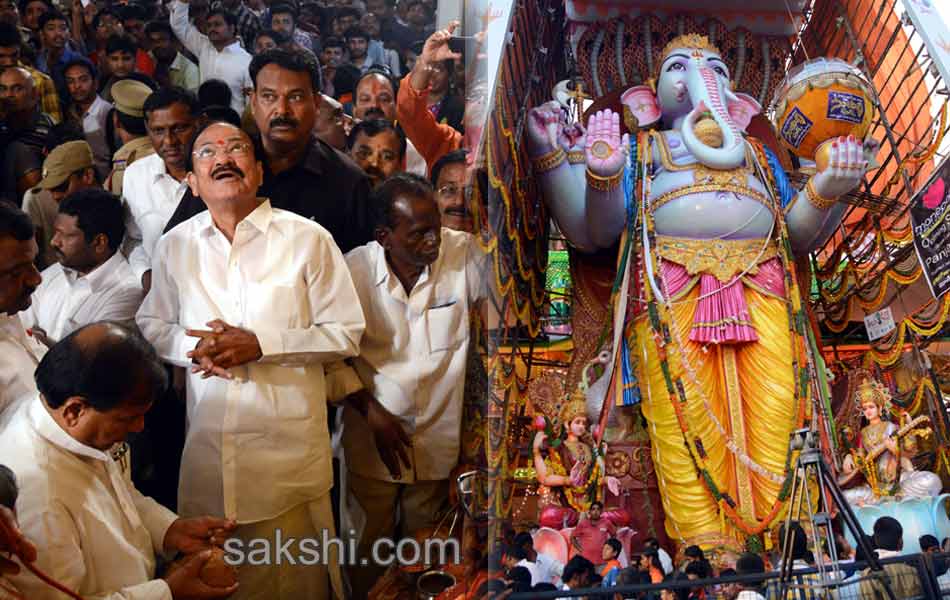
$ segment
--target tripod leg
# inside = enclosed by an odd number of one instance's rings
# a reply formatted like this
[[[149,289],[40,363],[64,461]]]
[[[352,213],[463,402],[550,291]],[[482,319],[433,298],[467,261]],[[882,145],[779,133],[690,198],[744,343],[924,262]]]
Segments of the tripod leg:
[[[890,585],[890,581],[876,555],[869,543],[851,507],[844,498],[843,494],[826,463],[821,459],[819,468],[821,472],[821,477],[828,487],[829,493],[839,509],[843,521],[856,540],[858,546],[864,555],[871,571],[882,574],[878,580],[885,592],[888,600],[896,600],[896,597]]]

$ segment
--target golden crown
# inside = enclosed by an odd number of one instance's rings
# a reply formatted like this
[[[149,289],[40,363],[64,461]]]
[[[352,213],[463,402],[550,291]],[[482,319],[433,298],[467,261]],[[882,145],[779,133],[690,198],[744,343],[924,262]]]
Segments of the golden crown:
[[[891,395],[885,386],[879,382],[869,378],[864,380],[855,392],[855,403],[859,409],[867,402],[874,402],[883,412],[889,412],[891,401]]]
[[[657,69],[669,55],[674,50],[678,48],[685,48],[705,50],[719,55],[720,51],[716,46],[711,43],[707,36],[693,33],[677,36],[665,45],[657,63]]]
[[[559,415],[561,423],[566,426],[574,419],[581,416],[587,418],[586,395],[582,387],[578,385],[568,399],[566,403],[562,408]]]

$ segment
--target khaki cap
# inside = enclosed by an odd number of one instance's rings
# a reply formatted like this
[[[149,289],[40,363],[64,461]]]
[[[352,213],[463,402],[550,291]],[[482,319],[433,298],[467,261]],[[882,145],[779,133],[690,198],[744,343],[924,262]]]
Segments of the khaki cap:
[[[143,106],[148,96],[152,94],[153,90],[143,83],[135,80],[125,79],[117,82],[112,86],[111,90],[116,109],[121,112],[129,116],[136,117],[144,117]]]
[[[70,175],[83,169],[93,167],[93,156],[91,148],[86,141],[70,141],[58,146],[51,151],[44,161],[42,171],[42,179],[38,187],[45,189],[54,189],[67,181]]]

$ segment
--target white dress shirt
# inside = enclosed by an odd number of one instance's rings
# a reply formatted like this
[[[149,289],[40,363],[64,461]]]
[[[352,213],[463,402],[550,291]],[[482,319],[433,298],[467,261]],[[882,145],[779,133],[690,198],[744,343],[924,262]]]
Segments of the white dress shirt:
[[[446,479],[458,461],[463,394],[469,337],[469,311],[473,302],[484,295],[483,274],[486,258],[470,234],[443,228],[439,257],[421,275],[408,295],[386,261],[384,249],[375,241],[353,250],[346,257],[366,318],[366,328],[354,366],[364,384],[387,410],[397,418],[412,441],[409,455],[413,468],[402,474],[401,483]],[[362,476],[394,482],[380,458],[364,418],[348,405],[345,409],[343,441],[348,469]]]
[[[105,320],[114,321],[133,326],[135,314],[144,296],[140,283],[122,253],[117,251],[100,266],[83,275],[58,263],[50,266],[42,272],[43,281],[33,294],[31,306],[19,315],[25,328],[38,327],[44,331],[50,341],[57,342],[84,325]]]
[[[157,154],[151,154],[135,161],[124,171],[123,186],[123,195],[126,206],[126,234],[124,248],[133,272],[140,283],[143,274],[151,268],[153,255],[158,241],[167,224],[187,189],[187,184],[183,181],[179,182],[167,172],[163,159]]]
[[[17,507],[20,530],[38,547],[36,566],[66,587],[91,600],[172,600],[171,592],[164,580],[155,580],[156,554],[162,553],[165,534],[177,516],[135,489],[126,470],[110,455],[83,444],[69,435],[54,421],[38,395],[33,397],[25,410],[20,411],[0,440],[0,455],[16,475],[20,490]],[[61,600],[62,595],[23,569],[20,574],[10,577],[25,597],[34,600]]]
[[[743,590],[736,596],[736,600],[766,600],[763,595],[753,590]]]
[[[159,240],[153,264],[152,287],[137,316],[138,326],[164,359],[181,366],[191,365],[186,353],[196,347],[196,338],[186,336],[185,328],[207,329],[206,323],[216,318],[256,333],[263,356],[259,361],[232,369],[234,380],[190,374],[187,381],[187,428],[179,488],[179,510],[183,516],[218,515],[246,523],[271,519],[300,504],[320,499],[333,485],[327,421],[323,363],[357,354],[365,323],[347,266],[331,235],[319,225],[287,211],[272,208],[266,200],[237,226],[232,244],[214,225],[208,210],[178,225]]]
[[[107,120],[113,105],[96,95],[94,102],[82,117],[82,125],[85,139],[89,144],[93,154],[93,158],[96,171],[101,181],[105,181],[112,169],[112,156],[107,139]]]
[[[2,432],[7,423],[11,421],[16,411],[37,393],[34,377],[35,370],[47,349],[26,332],[18,315],[9,316],[5,314],[0,314],[0,432]]]
[[[220,79],[227,83],[232,92],[231,105],[239,115],[243,114],[245,105],[244,90],[253,87],[248,70],[252,56],[236,41],[219,52],[204,34],[200,33],[188,19],[188,4],[176,0],[171,3],[170,26],[183,45],[198,58],[201,83],[211,79]]]

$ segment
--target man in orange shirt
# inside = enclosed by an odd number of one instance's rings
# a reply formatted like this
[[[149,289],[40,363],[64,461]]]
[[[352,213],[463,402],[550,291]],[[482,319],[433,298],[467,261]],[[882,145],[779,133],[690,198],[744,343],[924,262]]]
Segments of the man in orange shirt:
[[[406,135],[430,167],[445,154],[461,147],[463,135],[449,125],[438,123],[428,108],[428,99],[432,75],[436,64],[446,60],[461,58],[460,54],[451,51],[448,43],[459,23],[453,20],[446,29],[437,31],[428,38],[412,70],[401,82],[398,90],[396,108],[396,117]]]

